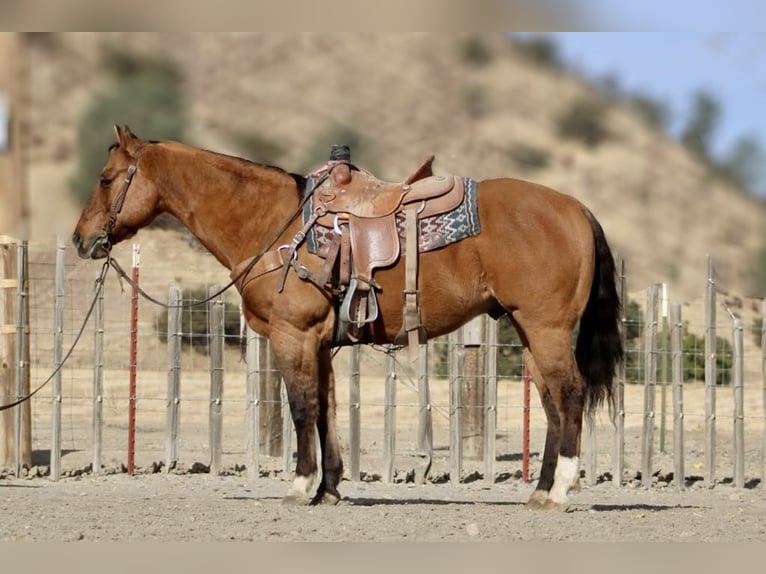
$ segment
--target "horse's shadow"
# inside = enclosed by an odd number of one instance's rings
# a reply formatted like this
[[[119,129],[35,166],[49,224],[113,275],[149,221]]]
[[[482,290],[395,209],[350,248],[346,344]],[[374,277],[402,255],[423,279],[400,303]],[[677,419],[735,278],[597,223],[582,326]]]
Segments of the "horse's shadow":
[[[483,501],[464,499],[453,500],[424,498],[393,498],[355,497],[343,497],[340,504],[343,506],[362,507],[407,506],[481,506],[504,507],[524,509],[527,502],[508,500],[495,500]],[[634,511],[658,512],[681,509],[699,509],[699,506],[678,504],[673,505],[636,503],[618,504],[580,504],[573,502],[568,509],[566,513],[591,512],[600,513]],[[283,499],[276,497],[239,496],[224,497],[226,500],[247,501],[258,500],[279,503]],[[533,511],[529,512],[545,514],[545,511]]]

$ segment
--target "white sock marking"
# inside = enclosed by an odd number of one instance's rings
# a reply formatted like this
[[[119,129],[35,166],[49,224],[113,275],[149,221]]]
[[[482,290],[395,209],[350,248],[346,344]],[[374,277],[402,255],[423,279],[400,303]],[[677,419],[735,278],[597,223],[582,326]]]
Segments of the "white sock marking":
[[[564,504],[568,501],[567,493],[570,488],[576,483],[579,477],[579,457],[563,457],[559,456],[557,462],[554,478],[554,483],[549,493],[549,498],[554,502],[560,504]]]

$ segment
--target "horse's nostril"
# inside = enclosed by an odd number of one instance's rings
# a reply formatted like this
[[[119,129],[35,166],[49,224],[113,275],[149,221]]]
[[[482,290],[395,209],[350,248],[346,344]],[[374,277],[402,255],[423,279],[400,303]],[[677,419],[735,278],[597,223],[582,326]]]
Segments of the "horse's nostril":
[[[72,241],[75,247],[79,249],[81,245],[81,239],[80,235],[76,232],[72,234]]]

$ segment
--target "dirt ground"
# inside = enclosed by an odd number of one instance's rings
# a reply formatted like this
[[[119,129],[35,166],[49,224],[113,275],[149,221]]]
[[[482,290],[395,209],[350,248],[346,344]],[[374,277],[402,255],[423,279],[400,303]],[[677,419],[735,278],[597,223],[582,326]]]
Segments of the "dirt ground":
[[[530,512],[524,505],[534,485],[511,479],[489,486],[480,481],[461,484],[354,482],[342,482],[343,501],[336,507],[288,507],[280,503],[288,485],[284,477],[263,477],[251,481],[245,477],[158,473],[141,475],[84,476],[52,481],[44,479],[0,480],[0,541],[135,541],[185,542],[234,541],[559,541],[766,542],[766,498],[762,487],[739,489],[723,484],[711,489],[696,485],[682,492],[671,487],[646,489],[634,487],[617,488],[607,482],[587,487],[573,496],[569,513]]]
[[[766,542],[766,490],[760,481],[762,428],[757,419],[746,429],[745,488],[733,487],[731,434],[721,421],[717,439],[717,484],[709,489],[703,482],[704,431],[691,423],[685,434],[686,475],[682,491],[670,475],[673,469],[673,452],[656,452],[653,466],[658,470],[652,488],[643,488],[636,468],[640,468],[640,430],[631,417],[626,430],[626,468],[621,488],[613,485],[609,473],[613,429],[609,423],[597,424],[598,474],[595,484],[585,478],[580,493],[572,493],[569,513],[529,511],[524,506],[535,485],[521,480],[522,463],[515,429],[499,439],[494,483],[483,480],[481,461],[466,460],[461,483],[450,483],[446,427],[436,423],[434,433],[435,454],[430,479],[418,485],[403,471],[417,465],[406,427],[398,437],[395,482],[386,484],[380,477],[380,445],[375,432],[365,430],[361,461],[362,480],[344,480],[340,486],[343,501],[336,507],[288,507],[281,503],[292,479],[279,458],[262,456],[260,473],[253,479],[239,463],[246,456],[236,437],[224,448],[224,475],[205,473],[205,424],[197,424],[198,434],[185,437],[184,464],[168,473],[155,462],[163,459],[163,425],[143,425],[137,456],[137,474],[129,477],[120,461],[124,459],[124,428],[116,429],[119,452],[105,452],[104,474],[95,476],[87,470],[88,448],[65,450],[62,459],[63,478],[54,482],[47,474],[43,465],[23,478],[0,472],[0,541],[103,541],[190,542],[241,541],[416,542],[451,541],[540,542],[559,541],[644,542]],[[533,425],[530,469],[533,480],[537,477],[543,427]],[[348,470],[350,456],[344,443],[344,461]],[[696,393],[689,392],[689,406],[693,406]],[[37,450],[38,463],[48,463]]]

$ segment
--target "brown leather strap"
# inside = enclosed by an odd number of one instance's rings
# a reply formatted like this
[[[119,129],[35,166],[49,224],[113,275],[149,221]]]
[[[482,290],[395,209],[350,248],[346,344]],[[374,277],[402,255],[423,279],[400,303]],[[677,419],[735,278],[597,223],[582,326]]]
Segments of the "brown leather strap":
[[[406,235],[405,276],[404,305],[403,316],[403,329],[407,333],[409,357],[412,362],[417,361],[420,341],[420,320],[417,282],[418,264],[418,205],[409,205],[405,211]]]

